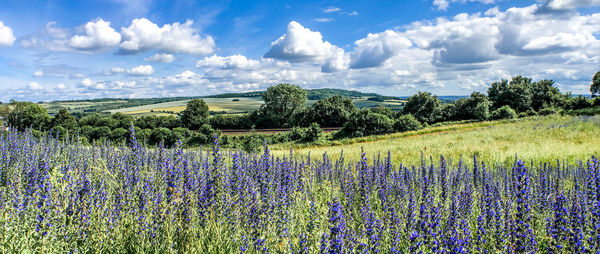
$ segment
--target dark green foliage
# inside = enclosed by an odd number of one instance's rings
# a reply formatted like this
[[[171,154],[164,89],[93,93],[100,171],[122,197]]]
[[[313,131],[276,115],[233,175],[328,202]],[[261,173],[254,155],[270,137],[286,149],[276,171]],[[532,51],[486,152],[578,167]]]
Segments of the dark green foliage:
[[[406,114],[399,117],[394,123],[394,130],[399,132],[412,131],[418,130],[422,128],[422,124],[415,118],[410,114]]]
[[[543,116],[547,115],[556,114],[558,113],[558,110],[556,108],[552,107],[546,107],[548,108],[543,108],[538,111],[539,115],[545,115]]]
[[[569,104],[569,109],[574,110],[582,109],[587,108],[592,106],[593,104],[592,100],[589,99],[581,95],[575,97],[572,97],[570,100],[568,106]]]
[[[373,135],[377,135],[389,133],[393,131],[393,121],[384,115],[374,113],[369,110],[362,109],[364,110],[359,110],[353,113],[340,132],[346,136],[353,137],[359,137]]]
[[[319,139],[322,135],[322,130],[317,123],[313,123],[308,127],[304,128],[300,127],[295,127],[290,130],[288,134],[289,141],[290,140],[294,141],[307,142],[313,142]]]
[[[160,127],[162,128],[158,128],[154,129],[150,138],[150,143],[153,144],[158,144],[162,141],[165,146],[172,146],[175,142],[172,138],[172,133],[170,129],[164,128]]]
[[[215,129],[249,129],[252,127],[253,123],[250,118],[250,114],[244,114],[240,115],[218,115],[208,118],[208,123]]]
[[[77,122],[75,118],[65,109],[61,108],[56,116],[52,119],[51,124],[54,128],[59,126],[71,132],[77,129]]]
[[[242,145],[242,149],[246,152],[259,152],[264,143],[264,141],[260,136],[255,133],[252,133],[244,138]]]
[[[593,77],[592,83],[590,87],[590,91],[593,98],[594,97],[598,95],[596,94],[600,94],[600,71],[597,71]]]
[[[456,113],[457,109],[456,104],[453,103],[449,104],[444,104],[437,108],[436,109],[433,114],[436,120],[435,122],[439,122],[452,121],[455,119],[457,112]]]
[[[121,144],[124,144],[130,135],[129,131],[126,129],[119,127],[120,128],[113,129],[110,134],[110,140],[113,142]]]
[[[96,113],[92,114],[91,114],[84,117],[79,120],[79,126],[88,126],[95,127],[100,126],[100,121],[102,118],[102,116],[100,114]]]
[[[517,115],[515,111],[507,105],[505,105],[493,111],[491,115],[491,118],[495,120],[504,119],[513,119],[517,117]]]
[[[262,96],[265,103],[260,109],[262,122],[263,125],[271,125],[268,127],[288,127],[291,125],[296,113],[305,106],[307,98],[305,90],[296,85],[286,84],[278,84],[280,85],[270,87],[264,92]]]
[[[536,111],[538,111],[543,108],[550,107],[563,107],[569,97],[561,94],[558,88],[554,86],[554,80],[539,80],[541,81],[534,82],[531,87],[532,95],[531,107]]]
[[[356,109],[351,99],[345,98],[339,95],[335,95],[328,98],[320,100],[315,103],[303,114],[304,118],[299,122],[298,126],[307,126],[311,123],[315,122],[324,127],[338,127],[343,126],[350,116],[351,113],[356,110]]]
[[[7,121],[8,125],[21,131],[25,130],[27,128],[31,128],[43,131],[49,129],[50,119],[46,110],[46,109],[36,104],[28,102],[14,102],[14,101],[10,103],[13,108],[11,112],[9,113]]]
[[[53,136],[55,137],[59,136],[61,140],[66,140],[64,139],[68,136],[66,135],[71,135],[67,129],[59,125],[57,126],[55,126],[50,130]]]
[[[206,120],[209,116],[209,109],[207,105],[203,100],[197,99],[193,99],[188,102],[185,110],[181,111],[179,115],[183,126],[192,130],[196,130],[206,122]]]
[[[118,126],[119,128],[128,129],[134,121],[133,117],[119,113],[115,113],[111,115],[111,118],[117,121],[118,122]]]
[[[440,105],[440,101],[437,96],[433,95],[429,92],[418,92],[418,93],[408,98],[408,100],[403,109],[403,114],[412,114],[415,118],[421,122],[431,123],[436,120],[435,111]]]
[[[232,99],[232,102],[239,102],[240,100],[236,98],[237,99]]]
[[[177,127],[172,129],[173,140],[178,141],[176,140],[180,140],[184,143],[188,143],[186,142],[191,138],[194,133],[188,129],[186,128],[181,127]]]
[[[455,114],[452,120],[471,120],[469,119],[485,120],[489,118],[489,108],[491,104],[487,97],[483,94],[478,92],[473,92],[469,98],[465,98],[457,100],[454,104],[455,106]]]
[[[514,109],[517,112],[527,111],[531,107],[533,94],[531,90],[532,83],[530,78],[519,76],[515,76],[509,83],[506,79],[499,82],[494,82],[488,90],[488,95],[489,99],[492,103],[494,108],[498,108],[507,105]]]
[[[384,97],[380,95],[373,93],[364,93],[357,91],[353,91],[341,89],[321,88],[323,89],[311,89],[307,90],[307,96],[309,100],[320,100],[328,98],[334,96],[340,96],[348,98],[372,97]]]
[[[377,106],[369,109],[374,113],[376,113],[384,115],[391,119],[394,119],[396,115],[396,112],[392,111],[390,108],[382,106]]]
[[[93,128],[93,132],[91,138],[91,140],[96,140],[105,139],[109,138],[111,133],[111,129],[109,127],[105,126],[99,126],[101,127],[97,127]]]

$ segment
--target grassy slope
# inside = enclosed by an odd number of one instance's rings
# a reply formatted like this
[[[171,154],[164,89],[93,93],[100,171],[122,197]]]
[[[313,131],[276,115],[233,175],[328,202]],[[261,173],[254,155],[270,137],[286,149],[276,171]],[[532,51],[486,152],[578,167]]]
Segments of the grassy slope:
[[[564,116],[551,116],[547,117],[535,117],[511,121],[471,123],[437,127],[424,129],[417,132],[400,133],[373,137],[346,140],[341,142],[329,142],[324,146],[302,147],[295,148],[295,154],[306,155],[310,152],[313,156],[320,156],[324,151],[331,157],[338,157],[342,149],[346,155],[353,155],[360,156],[362,146],[368,157],[372,159],[374,154],[381,153],[386,156],[387,151],[391,151],[394,162],[408,164],[418,164],[420,160],[421,150],[427,162],[430,156],[434,156],[434,161],[439,161],[440,154],[456,163],[460,157],[470,157],[477,153],[479,160],[487,163],[496,162],[511,164],[514,160],[516,154],[521,158],[533,159],[537,161],[552,161],[558,158],[574,161],[588,158],[593,154],[600,155],[600,116],[588,118]],[[277,154],[289,153],[289,145],[280,145],[270,148]]]

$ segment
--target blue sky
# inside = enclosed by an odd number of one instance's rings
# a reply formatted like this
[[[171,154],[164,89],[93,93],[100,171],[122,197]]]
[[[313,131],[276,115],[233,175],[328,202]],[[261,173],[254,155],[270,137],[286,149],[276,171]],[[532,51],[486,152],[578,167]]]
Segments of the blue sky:
[[[375,92],[387,95],[410,95],[418,91],[429,91],[441,95],[464,95],[476,91],[486,91],[491,82],[517,75],[525,75],[538,79],[553,79],[561,90],[588,94],[592,76],[600,69],[600,0],[551,0],[529,1],[489,0],[342,1],[167,1],[145,0],[77,1],[34,1],[0,0],[0,100],[54,100],[114,97],[132,98],[201,95],[259,90],[278,83],[294,83],[306,88],[328,87]]]

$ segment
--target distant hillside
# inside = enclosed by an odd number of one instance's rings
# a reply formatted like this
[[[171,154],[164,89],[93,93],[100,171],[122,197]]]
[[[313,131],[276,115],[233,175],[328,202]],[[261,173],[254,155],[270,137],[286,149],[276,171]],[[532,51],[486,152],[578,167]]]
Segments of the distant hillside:
[[[375,93],[365,93],[361,92],[342,89],[326,88],[319,89],[307,89],[307,96],[309,100],[318,100],[330,97],[335,95],[339,95],[345,97],[352,98],[369,97],[373,97],[389,99],[397,99],[396,97],[392,97],[380,95]],[[228,93],[215,95],[203,96],[205,98],[225,98],[248,97],[260,97],[265,91],[251,91],[253,92],[239,93]]]

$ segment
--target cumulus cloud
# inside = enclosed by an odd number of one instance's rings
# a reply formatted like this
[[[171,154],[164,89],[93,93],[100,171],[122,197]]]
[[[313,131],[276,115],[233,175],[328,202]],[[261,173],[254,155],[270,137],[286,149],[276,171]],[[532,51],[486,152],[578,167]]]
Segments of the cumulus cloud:
[[[118,45],[121,40],[121,34],[116,31],[110,26],[110,22],[100,19],[96,19],[98,20],[88,22],[84,27],[85,35],[76,35],[70,38],[69,42],[69,46],[75,49],[85,51],[94,51],[105,48],[112,47]]]
[[[364,68],[380,66],[383,62],[397,54],[400,50],[408,48],[412,45],[412,42],[401,34],[391,30],[387,30],[381,33],[368,34],[366,38],[361,39],[355,42],[355,46],[350,65],[351,68]]]
[[[66,85],[62,83],[59,83],[56,88],[62,90],[66,89]]]
[[[119,46],[121,53],[126,54],[137,53],[154,49],[169,53],[183,53],[200,55],[204,55],[212,53],[215,47],[215,42],[211,36],[207,36],[203,38],[199,35],[197,29],[192,27],[193,21],[189,20],[182,24],[178,22],[171,24],[166,24],[161,27],[145,18],[134,19],[129,27],[121,28],[122,41]]]
[[[145,61],[154,62],[170,63],[170,62],[174,61],[175,57],[171,54],[157,53],[148,58],[144,58]]]
[[[450,4],[450,3],[461,2],[459,3],[472,2],[480,2],[486,4],[490,4],[495,3],[496,0],[434,0],[433,3],[433,5],[437,7],[438,10],[447,10]]]
[[[196,64],[196,68],[210,68],[233,69],[254,69],[260,66],[260,62],[256,60],[250,59],[242,55],[234,55],[225,57],[214,55],[200,60]]]
[[[326,71],[333,71],[347,65],[346,60],[348,59],[342,49],[337,47],[326,41],[323,41],[322,35],[318,32],[314,32],[295,21],[291,21],[287,27],[286,33],[271,44],[271,48],[263,57],[296,62],[303,62],[312,61],[322,64],[326,64],[321,68]]]
[[[35,77],[42,77],[44,75],[43,71],[39,70],[33,73],[34,78]]]
[[[13,31],[10,27],[6,25],[1,21],[0,22],[0,46],[12,46],[14,42],[16,39],[14,35]]]
[[[154,68],[150,65],[140,65],[128,70],[127,69],[127,74],[133,76],[145,76],[152,75],[154,72]]]

